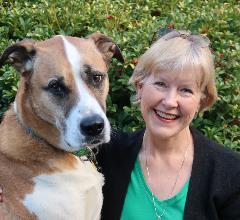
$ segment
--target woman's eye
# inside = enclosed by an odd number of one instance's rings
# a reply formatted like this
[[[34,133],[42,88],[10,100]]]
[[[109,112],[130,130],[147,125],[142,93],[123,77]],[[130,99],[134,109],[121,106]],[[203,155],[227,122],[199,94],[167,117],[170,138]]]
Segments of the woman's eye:
[[[188,88],[185,88],[181,89],[182,92],[187,93],[193,94],[193,91],[190,89]]]
[[[166,84],[164,82],[158,81],[160,82],[155,82],[154,85],[158,87],[166,87]]]
[[[103,75],[98,74],[94,74],[96,75],[93,75],[92,79],[93,79],[94,84],[99,84],[103,79]]]

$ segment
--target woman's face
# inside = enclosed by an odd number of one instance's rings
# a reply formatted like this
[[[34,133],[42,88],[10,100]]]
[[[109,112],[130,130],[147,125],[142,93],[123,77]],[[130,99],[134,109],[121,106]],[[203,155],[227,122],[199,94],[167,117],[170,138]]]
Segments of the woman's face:
[[[142,84],[137,84],[137,94],[141,99],[140,106],[142,115],[144,120],[146,124],[146,127],[151,134],[159,136],[157,138],[166,139],[174,137],[180,134],[186,129],[188,129],[190,124],[199,108],[201,95],[202,94],[197,84],[197,80],[191,70],[186,69],[183,73],[162,72],[158,74],[153,74],[148,77]]]

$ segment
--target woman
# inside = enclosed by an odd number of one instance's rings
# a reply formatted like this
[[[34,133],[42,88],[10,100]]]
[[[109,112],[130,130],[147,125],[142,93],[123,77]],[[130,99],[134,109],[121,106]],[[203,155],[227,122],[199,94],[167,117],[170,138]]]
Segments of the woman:
[[[114,133],[111,143],[101,147],[97,156],[98,162],[105,176],[105,185],[103,189],[104,197],[104,203],[102,213],[102,220],[145,220],[160,219],[169,220],[188,219],[192,220],[217,219],[240,219],[240,159],[239,155],[208,139],[189,125],[198,113],[211,107],[217,98],[214,76],[214,70],[213,57],[209,48],[209,39],[200,35],[192,35],[185,31],[178,31],[174,30],[158,40],[141,56],[130,81],[136,87],[136,97],[146,126],[144,130],[129,134]]]

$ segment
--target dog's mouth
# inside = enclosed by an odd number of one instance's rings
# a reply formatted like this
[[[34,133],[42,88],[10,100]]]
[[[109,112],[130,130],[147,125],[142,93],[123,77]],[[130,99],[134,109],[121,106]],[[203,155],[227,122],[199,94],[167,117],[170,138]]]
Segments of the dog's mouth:
[[[92,140],[87,140],[85,143],[84,142],[82,146],[84,147],[88,147],[92,149],[97,147],[98,146],[107,142],[104,138],[97,138]]]
[[[91,145],[95,146],[93,145],[98,145],[104,142],[101,140],[94,140],[89,144]]]
[[[85,141],[81,143],[80,144],[80,141],[78,146],[74,146],[72,145],[67,141],[66,140],[64,141],[66,145],[67,146],[66,151],[74,152],[78,151],[83,148],[87,148],[85,147],[91,148],[91,149],[96,147],[102,144],[106,143],[107,142],[103,139],[105,138],[99,138],[89,139],[87,137]]]

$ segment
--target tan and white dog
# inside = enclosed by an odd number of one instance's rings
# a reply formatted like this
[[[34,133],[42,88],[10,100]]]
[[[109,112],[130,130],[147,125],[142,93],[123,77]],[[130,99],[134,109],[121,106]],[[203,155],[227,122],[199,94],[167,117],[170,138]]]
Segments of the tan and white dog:
[[[120,51],[110,38],[100,33],[95,33],[86,38],[57,36],[45,41],[24,40],[11,46],[5,50],[0,59],[0,67],[4,64],[6,60],[10,60],[12,64],[21,74],[20,83],[15,102],[7,112],[0,126],[0,185],[3,189],[4,201],[0,205],[0,219],[9,219],[76,220],[91,220],[100,219],[100,215],[103,197],[102,196],[103,177],[90,162],[82,160],[70,153],[77,151],[85,146],[93,146],[110,141],[110,126],[105,114],[106,106],[106,98],[108,91],[108,64],[113,56],[123,62],[123,58]]]

